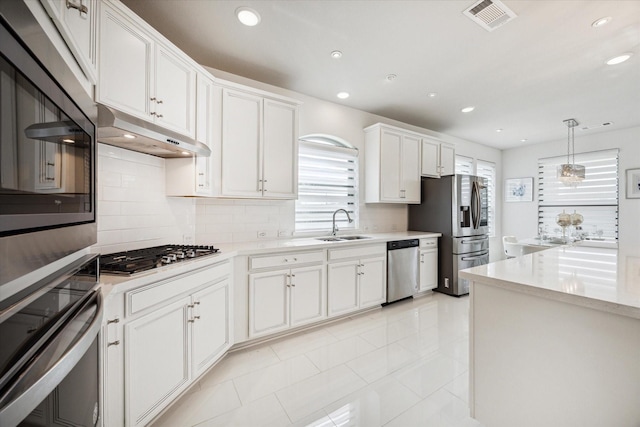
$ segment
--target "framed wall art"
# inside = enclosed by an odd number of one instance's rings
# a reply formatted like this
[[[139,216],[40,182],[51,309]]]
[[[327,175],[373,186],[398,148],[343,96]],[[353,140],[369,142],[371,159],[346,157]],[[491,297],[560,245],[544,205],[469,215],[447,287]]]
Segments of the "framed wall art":
[[[633,198],[640,198],[640,168],[634,169],[626,169],[626,198],[630,199]]]
[[[529,202],[533,201],[533,177],[528,177],[526,178],[513,178],[505,180],[505,202]]]

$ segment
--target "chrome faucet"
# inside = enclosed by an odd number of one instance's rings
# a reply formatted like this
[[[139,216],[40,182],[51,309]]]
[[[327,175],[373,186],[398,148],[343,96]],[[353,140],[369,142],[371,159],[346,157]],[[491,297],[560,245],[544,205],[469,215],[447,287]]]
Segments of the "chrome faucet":
[[[338,229],[336,225],[336,215],[339,211],[343,211],[347,216],[348,220],[349,223],[353,222],[348,212],[344,209],[338,209],[333,213],[332,226],[332,236],[336,236]]]

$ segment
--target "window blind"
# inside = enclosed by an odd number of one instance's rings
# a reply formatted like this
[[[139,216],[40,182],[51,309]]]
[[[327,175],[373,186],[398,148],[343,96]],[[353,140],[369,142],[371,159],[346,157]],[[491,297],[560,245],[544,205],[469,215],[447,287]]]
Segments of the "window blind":
[[[476,166],[477,170],[475,175],[485,178],[487,181],[488,192],[487,190],[488,198],[487,202],[488,204],[488,220],[489,234],[491,237],[495,236],[495,193],[496,171],[496,167],[494,163],[486,161],[478,160]]]
[[[568,227],[567,232],[584,234],[590,238],[609,240],[617,240],[618,236],[618,161],[619,149],[592,152],[575,154],[575,163],[585,166],[585,179],[575,187],[566,186],[557,179],[557,169],[559,165],[566,162],[566,156],[562,156],[539,159],[538,166],[538,223],[547,233],[559,235],[562,229],[556,223],[556,216],[564,211],[570,214],[576,212],[583,215],[584,221],[580,228]]]
[[[462,174],[473,175],[473,159],[465,156],[457,155],[455,157],[455,174]]]
[[[337,146],[325,141],[308,141],[300,140],[299,145],[299,155],[298,196],[295,209],[295,225],[296,231],[330,231],[332,227],[332,216],[336,209],[345,209],[354,221],[349,224],[346,217],[343,213],[336,215],[336,223],[341,230],[357,228],[358,219],[358,151],[355,149]]]

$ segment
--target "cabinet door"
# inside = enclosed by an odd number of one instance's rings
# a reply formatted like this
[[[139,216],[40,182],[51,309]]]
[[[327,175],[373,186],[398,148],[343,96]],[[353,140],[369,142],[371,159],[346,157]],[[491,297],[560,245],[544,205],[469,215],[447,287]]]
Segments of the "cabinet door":
[[[358,261],[349,261],[347,262],[333,263],[328,265],[328,316],[330,317],[351,312],[357,310],[359,306],[358,299],[358,287],[357,285]]]
[[[421,146],[421,173],[423,176],[436,177],[440,176],[439,170],[440,162],[440,143],[426,139],[422,139]]]
[[[224,281],[211,286],[193,295],[192,300],[192,315],[190,319],[192,324],[192,360],[193,378],[197,377],[216,361],[230,346],[229,289],[229,282],[227,278]]]
[[[191,137],[195,137],[195,110],[196,88],[196,72],[187,61],[172,52],[169,48],[156,43],[155,68],[155,93],[151,105],[151,114],[155,113],[156,122],[166,128]]]
[[[145,425],[163,407],[163,403],[171,401],[189,382],[189,338],[187,322],[187,307],[190,302],[190,298],[184,298],[148,315],[132,321],[125,326],[125,389],[126,425]]]
[[[297,144],[297,106],[271,100],[264,99],[264,114],[263,127],[264,131],[263,146],[263,197],[274,198],[295,199],[297,192],[297,159],[298,155]]]
[[[133,24],[103,3],[101,7],[100,48],[99,62],[100,76],[97,88],[97,101],[146,120],[150,120],[150,91],[153,86],[151,68],[153,61],[153,43],[151,38]]]
[[[261,142],[262,136],[261,122],[262,114],[262,98],[249,94],[224,89],[223,94],[222,151],[222,186],[221,191],[223,196],[247,197],[254,198],[262,196]]]
[[[359,308],[365,308],[380,304],[386,301],[386,257],[369,258],[361,260],[359,272]]]
[[[326,318],[326,284],[323,273],[324,269],[322,265],[305,268],[299,268],[291,270],[290,291],[290,306],[291,326],[297,326]]]
[[[380,152],[380,198],[382,202],[402,202],[400,191],[401,189],[401,153],[402,135],[398,133],[386,130],[382,130]]]
[[[197,74],[196,91],[196,140],[203,143],[211,148],[213,143],[213,126],[214,102],[214,84],[210,79],[201,74]],[[213,190],[212,181],[213,170],[212,165],[214,155],[207,157],[196,156],[195,161],[195,171],[196,175],[195,184],[196,185],[195,192],[200,195],[211,195]]]
[[[420,181],[421,177],[420,150],[421,139],[417,137],[409,135],[404,135],[402,145],[402,177],[401,196],[406,203],[420,203],[420,194],[421,186]]]
[[[420,267],[419,269],[420,273],[419,290],[424,291],[436,288],[437,287],[438,259],[438,252],[436,248],[432,250],[420,251]]]
[[[97,80],[97,26],[99,2],[95,0],[77,0],[73,1],[61,0],[40,0],[49,14],[76,60],[91,83],[95,84]]]
[[[454,147],[445,144],[441,144],[440,151],[440,176],[455,175],[455,151]]]
[[[268,334],[283,330],[289,328],[289,312],[288,308],[289,288],[289,270],[259,273],[249,275],[249,336],[251,337]]]

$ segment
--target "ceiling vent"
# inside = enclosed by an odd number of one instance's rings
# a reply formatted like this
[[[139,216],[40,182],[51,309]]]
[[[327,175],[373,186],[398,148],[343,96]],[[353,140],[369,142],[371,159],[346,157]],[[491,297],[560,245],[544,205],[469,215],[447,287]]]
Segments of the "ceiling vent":
[[[490,32],[517,17],[518,16],[499,0],[481,0],[476,2],[462,13],[486,30]]]

